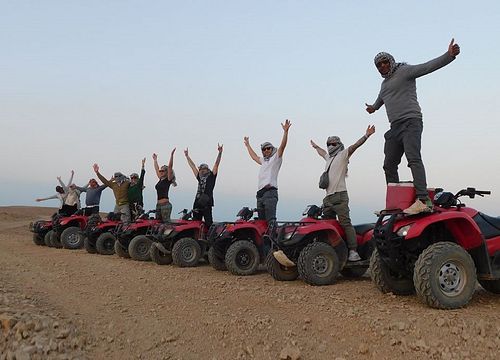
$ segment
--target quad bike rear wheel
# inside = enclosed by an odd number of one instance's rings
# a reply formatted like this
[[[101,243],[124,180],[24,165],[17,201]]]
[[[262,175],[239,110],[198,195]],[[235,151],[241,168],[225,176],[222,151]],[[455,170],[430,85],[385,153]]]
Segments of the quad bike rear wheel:
[[[319,286],[333,284],[338,276],[340,264],[336,251],[331,245],[321,242],[313,242],[306,246],[301,252],[297,263],[299,275],[307,284]]]
[[[299,275],[298,271],[297,266],[287,267],[279,263],[274,256],[272,251],[270,251],[267,256],[265,262],[267,271],[275,280],[280,281],[292,281],[297,279]]]
[[[260,256],[257,248],[255,244],[248,240],[239,240],[231,244],[226,252],[225,261],[226,267],[232,274],[245,276],[255,274],[258,268],[260,261]]]
[[[225,262],[224,255],[220,254],[218,249],[214,246],[212,246],[208,251],[208,255],[207,253],[209,263],[210,263],[213,268],[218,271],[226,271],[227,269]]]
[[[63,247],[59,236],[57,232],[55,231],[53,231],[51,235],[51,239],[50,241],[52,245],[52,247],[58,248],[58,249]]]
[[[61,237],[61,243],[64,248],[73,250],[82,248],[84,243],[84,238],[81,232],[79,227],[72,226],[63,230]]]
[[[90,242],[89,238],[87,237],[85,237],[84,242],[84,247],[87,252],[93,254],[97,253],[96,247],[94,243]]]
[[[118,240],[116,242],[115,240],[114,248],[115,252],[119,257],[126,258],[130,258],[130,256],[127,248],[123,247]]]
[[[33,236],[33,242],[37,245],[42,246],[40,245],[45,245],[44,241],[44,237],[41,235],[37,233],[34,233]]]
[[[172,258],[172,254],[170,253],[166,253],[161,250],[153,243],[150,248],[149,250],[149,254],[152,261],[159,265],[167,265],[171,264],[173,260]]]
[[[105,233],[100,234],[96,241],[96,246],[95,246],[98,253],[102,255],[112,255],[115,253],[115,249],[114,245],[116,240],[116,238],[112,233],[108,232],[103,232]]]
[[[471,299],[475,290],[476,284],[476,270],[474,262],[470,254],[457,244],[450,242],[438,242],[427,247],[420,255],[415,264],[414,277],[414,283],[418,297],[425,303],[431,307],[443,309],[455,309],[465,306]]]
[[[347,278],[357,278],[361,277],[366,273],[367,269],[368,268],[362,267],[354,267],[352,268],[344,268],[340,271],[341,275]]]
[[[396,295],[410,295],[415,293],[413,281],[411,278],[407,278],[393,272],[389,267],[382,259],[377,249],[375,249],[370,259],[370,273],[372,281],[379,290],[383,293],[387,293],[391,292]]]
[[[128,248],[129,253],[131,258],[137,261],[150,261],[149,250],[153,241],[144,235],[136,235],[131,241]]]
[[[483,288],[489,292],[496,294],[500,294],[500,280],[479,280],[479,282]]]
[[[197,266],[202,254],[201,248],[198,242],[191,238],[186,237],[178,240],[174,245],[172,249],[172,256],[174,264],[180,267],[192,267]]]
[[[44,244],[48,247],[53,247],[52,242],[52,235],[54,231],[55,230],[50,230],[45,234],[44,239]]]

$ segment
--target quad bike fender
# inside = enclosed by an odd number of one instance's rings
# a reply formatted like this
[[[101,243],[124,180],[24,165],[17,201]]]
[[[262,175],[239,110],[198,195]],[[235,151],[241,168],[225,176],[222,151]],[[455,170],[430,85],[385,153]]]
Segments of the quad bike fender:
[[[306,236],[310,237],[316,234],[321,235],[317,237],[321,237],[327,241],[324,241],[328,243],[335,248],[339,243],[344,242],[340,234],[335,227],[328,224],[315,223],[317,224],[308,225],[300,227],[297,231],[297,235],[305,237]]]
[[[460,212],[443,212],[424,217],[413,223],[405,237],[407,239],[415,238],[419,236],[430,226],[437,223],[443,223],[453,236],[456,242],[465,249],[468,250],[479,247],[483,244],[483,238],[480,230],[476,223],[466,213]]]
[[[75,226],[79,227],[82,229],[86,228],[85,227],[87,222],[87,218],[78,216],[79,217],[74,217],[62,218],[59,223],[60,225],[65,227],[70,226]]]

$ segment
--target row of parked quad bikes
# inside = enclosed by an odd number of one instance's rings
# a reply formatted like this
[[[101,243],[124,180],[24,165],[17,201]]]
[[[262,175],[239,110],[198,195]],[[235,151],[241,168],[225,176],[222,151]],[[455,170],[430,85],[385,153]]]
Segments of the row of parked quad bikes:
[[[326,285],[334,283],[339,273],[348,278],[362,277],[369,268],[372,280],[382,292],[403,295],[417,294],[422,301],[432,307],[448,309],[458,308],[467,304],[473,296],[478,281],[488,291],[500,294],[500,218],[486,215],[461,203],[460,196],[482,196],[490,192],[468,188],[453,194],[438,189],[439,197],[435,198],[433,212],[410,216],[398,211],[382,211],[376,223],[354,225],[361,261],[348,262],[344,231],[336,219],[321,219],[321,208],[309,205],[299,222],[279,222],[271,233],[266,221],[254,218],[255,209],[243,208],[238,212],[236,221],[215,223],[208,229],[202,221],[192,220],[192,213],[184,210],[180,219],[163,224],[152,217],[154,210],[143,214],[126,226],[119,221],[119,214],[110,213],[106,219],[101,219],[99,215],[85,216],[79,214],[63,217],[56,215],[49,221],[40,220],[30,224],[34,244],[71,249],[85,248],[89,253],[118,256],[141,261],[152,261],[160,265],[174,264],[181,267],[196,267],[200,261],[208,261],[214,269],[242,276],[255,274],[263,263],[270,275],[278,281],[291,281],[300,278],[310,285]]]

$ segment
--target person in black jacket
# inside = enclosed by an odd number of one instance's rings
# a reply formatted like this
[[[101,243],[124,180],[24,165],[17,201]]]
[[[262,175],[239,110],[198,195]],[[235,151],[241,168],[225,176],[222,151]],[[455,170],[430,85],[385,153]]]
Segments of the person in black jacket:
[[[211,171],[207,164],[203,163],[197,167],[189,155],[188,148],[184,151],[187,161],[193,172],[198,182],[198,187],[193,206],[193,220],[204,220],[206,226],[209,228],[213,221],[212,209],[214,205],[213,192],[215,185],[223,150],[223,145],[218,145],[218,154],[214,165]]]

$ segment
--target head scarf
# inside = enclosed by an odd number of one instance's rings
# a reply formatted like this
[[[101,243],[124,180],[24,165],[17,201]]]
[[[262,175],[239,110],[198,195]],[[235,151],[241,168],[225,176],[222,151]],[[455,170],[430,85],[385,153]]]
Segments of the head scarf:
[[[394,58],[391,54],[384,52],[380,52],[375,56],[374,61],[375,65],[380,62],[384,60],[388,60],[389,61],[390,69],[388,73],[384,75],[380,75],[384,78],[388,78],[402,65],[407,64],[405,63],[396,63]]]
[[[119,184],[120,185],[127,181],[128,179],[125,175],[120,172],[115,172],[114,175],[115,182]]]
[[[344,144],[343,144],[338,136],[329,136],[327,140],[327,144],[332,143],[334,143],[338,144],[334,146],[330,145],[327,145],[328,152],[331,158],[333,158],[341,151],[345,149]]]
[[[264,148],[269,147],[273,148],[272,149],[271,153],[268,157],[264,156],[264,160],[267,161],[273,156],[276,154],[277,150],[272,144],[273,143],[267,142],[265,142],[261,144],[261,152]]]

